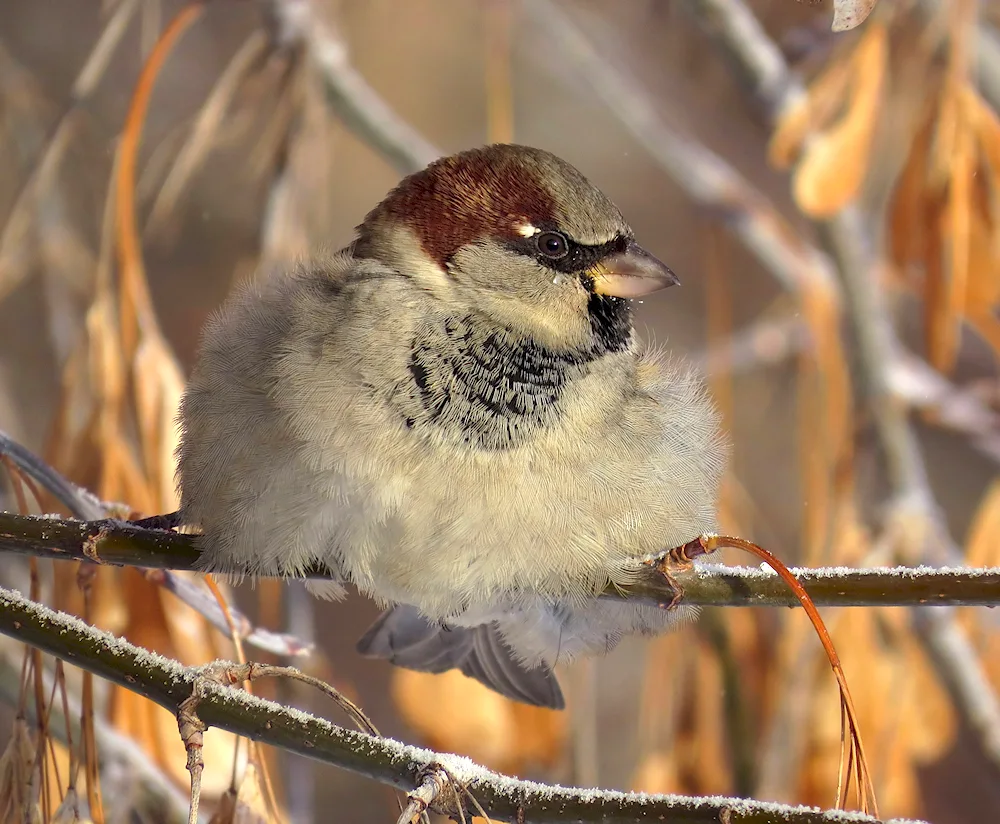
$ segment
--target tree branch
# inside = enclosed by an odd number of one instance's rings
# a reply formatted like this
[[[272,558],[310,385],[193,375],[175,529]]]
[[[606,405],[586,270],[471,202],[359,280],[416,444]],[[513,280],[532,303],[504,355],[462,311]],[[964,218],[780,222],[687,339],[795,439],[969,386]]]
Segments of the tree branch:
[[[197,570],[200,555],[194,535],[142,528],[124,521],[102,520],[88,522],[0,513],[0,552],[58,560],[68,560],[152,569]],[[1000,605],[1000,568],[985,568],[880,567],[863,569],[833,568],[797,569],[793,571],[819,606]],[[607,596],[641,599],[663,604],[676,603],[710,606],[799,606],[798,601],[774,573],[756,568],[701,564],[691,569],[670,570],[670,580],[650,565],[637,581],[621,592],[609,587]],[[328,578],[327,572],[315,569],[303,577]],[[680,588],[680,599],[671,580]]]
[[[400,173],[409,174],[418,171],[440,156],[441,152],[394,112],[350,63],[345,44],[339,39],[314,2],[307,0],[269,0],[269,10],[278,27],[278,40],[283,44],[304,45],[324,82],[328,103],[346,126],[393,165]]]
[[[790,824],[833,824],[838,821],[873,824],[878,820],[864,815],[722,797],[699,798],[563,788],[519,780],[487,770],[462,757],[437,753],[342,728],[325,720],[255,697],[235,688],[220,686],[205,677],[203,669],[186,667],[89,626],[74,617],[48,609],[12,591],[0,588],[0,632],[65,660],[154,701],[175,714],[198,684],[203,695],[196,710],[203,723],[360,774],[400,789],[412,790],[430,770],[441,769],[475,799],[492,819],[501,821],[630,823],[667,820],[694,824],[723,821],[739,824],[786,822]],[[178,740],[178,758],[184,749]]]
[[[608,60],[606,53],[585,34],[573,17],[553,0],[535,0],[522,6],[522,11],[545,36],[550,48],[558,50],[561,63],[584,82],[589,92],[606,106],[652,158],[691,199],[705,208],[727,226],[770,273],[789,291],[798,293],[808,286],[819,287],[830,293],[836,293],[835,273],[826,257],[796,235],[770,201],[756,189],[726,160],[674,128],[639,83],[623,69]],[[770,88],[771,81],[761,82],[761,89]]]
[[[883,451],[894,498],[894,519],[911,538],[905,557],[923,562],[932,558],[951,562],[962,557],[962,551],[952,540],[931,489],[919,440],[907,416],[907,408],[894,396],[891,369],[901,349],[875,272],[873,246],[866,218],[851,204],[830,220],[816,224],[825,246],[837,264],[845,309],[854,327],[860,376],[866,388],[866,400]],[[984,753],[996,766],[1000,766],[1000,702],[968,638],[956,623],[950,610],[912,612],[912,623],[925,651],[966,722],[977,732]],[[733,61],[753,88],[786,89],[767,102],[773,119],[800,93],[800,85],[785,65],[782,79],[780,55],[743,0],[699,0],[691,5],[704,27]],[[737,42],[736,31],[753,42]]]

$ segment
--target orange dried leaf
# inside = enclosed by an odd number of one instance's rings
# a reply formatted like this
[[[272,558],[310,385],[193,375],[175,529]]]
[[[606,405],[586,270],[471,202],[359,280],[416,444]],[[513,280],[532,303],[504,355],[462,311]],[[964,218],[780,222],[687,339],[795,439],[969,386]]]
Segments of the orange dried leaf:
[[[798,98],[781,113],[768,146],[768,163],[778,169],[788,169],[796,159],[806,138],[813,129],[813,107],[807,93]],[[847,75],[846,71],[842,71],[846,82]],[[844,69],[838,63],[833,67]]]
[[[811,83],[807,91],[785,107],[778,119],[768,147],[768,162],[776,168],[785,169],[792,165],[809,136],[826,125],[842,105],[851,80],[852,68],[850,59],[841,59],[833,62]]]
[[[958,720],[954,705],[922,648],[911,632],[905,638],[896,684],[905,684],[902,705],[899,711],[901,729],[907,729],[911,737],[910,754],[917,764],[930,764],[945,756],[955,743],[958,733]],[[911,810],[911,814],[918,815],[920,810]],[[882,610],[883,615],[890,610]]]
[[[26,720],[22,716],[14,719],[11,736],[3,753],[0,757],[0,822],[26,822],[32,824],[41,820],[41,816],[38,803],[39,789],[35,765],[36,748]]]
[[[990,106],[983,100],[972,86],[966,85],[963,90],[966,109],[977,138],[979,149],[991,173],[992,181],[995,185],[1000,178],[1000,119]]]
[[[270,814],[259,771],[253,762],[248,762],[236,791],[231,788],[223,794],[215,811],[210,820],[210,824],[268,824],[275,820]]]
[[[648,755],[640,764],[631,782],[632,789],[637,792],[656,793],[676,793],[682,791],[681,783],[678,766],[675,755],[676,750],[672,748],[667,750],[654,752]]]
[[[837,212],[857,195],[867,170],[870,149],[881,101],[887,64],[888,48],[887,32],[884,26],[872,26],[858,45],[851,59],[852,73],[851,92],[844,115],[839,121],[809,142],[793,178],[793,194],[798,205],[806,214],[818,218],[829,217]]]
[[[963,118],[954,137],[953,150],[950,160],[948,197],[940,225],[941,236],[947,245],[947,265],[943,270],[944,276],[928,290],[925,300],[925,313],[927,320],[927,344],[929,359],[936,368],[944,372],[950,371],[956,359],[960,340],[962,317],[965,313],[971,237],[973,182],[975,163],[972,133],[966,127]]]
[[[979,567],[1000,566],[1000,549],[996,537],[1000,532],[1000,479],[993,482],[982,498],[968,533],[965,545],[965,560],[968,565]],[[960,621],[969,633],[970,638],[977,648],[988,676],[995,687],[1000,688],[1000,634],[995,631],[995,619],[991,612],[971,609],[960,610]]]
[[[693,696],[692,706],[693,724],[692,735],[681,752],[688,754],[690,760],[684,766],[699,778],[698,787],[692,788],[700,794],[724,794],[732,791],[732,778],[729,754],[730,744],[724,724],[726,717],[722,668],[719,657],[708,649],[703,649],[702,654],[697,657],[694,676],[699,689]],[[713,764],[714,768],[710,770],[700,769],[705,764]]]
[[[510,707],[520,742],[519,757],[521,763],[544,767],[551,766],[557,763],[564,751],[568,733],[567,713],[553,711],[516,702],[512,702]]]
[[[810,287],[800,294],[801,309],[815,343],[812,351],[803,352],[799,360],[798,400],[801,468],[804,488],[803,529],[807,563],[822,563],[821,551],[826,545],[829,531],[834,479],[840,462],[844,460],[851,446],[850,417],[851,392],[849,375],[840,334],[840,306],[836,295],[830,288]]]
[[[965,316],[968,324],[992,349],[996,358],[1000,361],[1000,324],[995,313],[996,306],[1000,300],[1000,250],[997,242],[1000,237],[1000,232],[989,223],[989,205],[983,202],[985,193],[978,179],[974,184],[978,196],[971,213],[968,274],[966,286]]]
[[[567,714],[519,704],[503,697],[457,671],[434,675],[401,669],[393,671],[392,692],[402,717],[436,749],[461,753],[501,771],[518,771],[526,766],[550,766],[561,756],[568,732]],[[449,706],[449,714],[442,716],[440,706]]]
[[[997,540],[997,536],[1000,532],[1000,480],[996,480],[990,487],[980,502],[966,539],[966,563],[971,566],[982,567],[1000,566],[1000,544]]]
[[[511,708],[511,702],[472,679],[455,670],[438,675],[434,675],[396,668],[392,674],[392,695],[403,719],[435,749],[462,754],[496,769],[503,770],[517,763],[520,746],[517,727]],[[441,707],[449,707],[449,712],[442,714]]]
[[[936,114],[936,124],[929,166],[929,179],[932,186],[939,191],[946,190],[950,181],[951,165],[959,135],[964,127],[965,106],[962,93],[963,85],[950,80],[945,85],[941,95]]]
[[[892,261],[905,270],[910,265],[924,263],[928,247],[925,234],[924,215],[928,200],[938,196],[928,188],[928,174],[932,141],[936,122],[935,110],[929,107],[926,115],[917,131],[892,195],[889,208],[889,247]]]
[[[179,445],[180,434],[177,413],[184,386],[184,378],[176,359],[168,344],[157,334],[144,333],[133,360],[136,412],[145,463],[147,481],[156,494],[157,511],[173,511],[177,506],[174,465],[174,456]]]

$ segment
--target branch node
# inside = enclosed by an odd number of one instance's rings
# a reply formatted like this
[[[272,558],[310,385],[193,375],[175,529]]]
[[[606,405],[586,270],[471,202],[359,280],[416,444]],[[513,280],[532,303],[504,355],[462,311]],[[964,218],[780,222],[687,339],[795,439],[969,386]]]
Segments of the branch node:
[[[98,550],[100,544],[107,539],[110,531],[108,523],[98,522],[100,524],[95,532],[89,532],[82,545],[82,550],[85,557],[92,562],[96,564],[104,564],[103,560],[100,558]]]
[[[420,782],[416,789],[407,794],[408,802],[397,821],[397,824],[414,824],[429,811],[452,816],[460,807],[459,793],[453,785],[449,773],[439,765],[431,764],[419,774]],[[447,789],[451,792],[442,797]]]

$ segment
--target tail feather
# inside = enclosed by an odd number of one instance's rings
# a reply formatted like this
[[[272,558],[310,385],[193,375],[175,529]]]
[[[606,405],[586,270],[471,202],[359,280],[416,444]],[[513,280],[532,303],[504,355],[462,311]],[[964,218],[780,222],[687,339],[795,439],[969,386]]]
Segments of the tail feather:
[[[367,656],[386,659],[395,665],[423,672],[438,673],[454,668],[506,697],[528,704],[556,709],[564,708],[565,702],[557,680],[551,669],[544,665],[530,668],[517,660],[493,623],[472,627],[441,627],[422,616],[417,609],[407,605],[400,605],[385,611],[359,641],[357,647],[360,653]]]

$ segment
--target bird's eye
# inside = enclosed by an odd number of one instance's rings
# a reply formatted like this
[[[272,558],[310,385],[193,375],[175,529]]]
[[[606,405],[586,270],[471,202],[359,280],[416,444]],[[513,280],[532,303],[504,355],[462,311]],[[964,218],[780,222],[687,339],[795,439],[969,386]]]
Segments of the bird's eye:
[[[537,236],[535,241],[538,251],[543,255],[552,259],[559,259],[565,256],[569,250],[568,241],[562,234],[555,232],[543,232]]]

